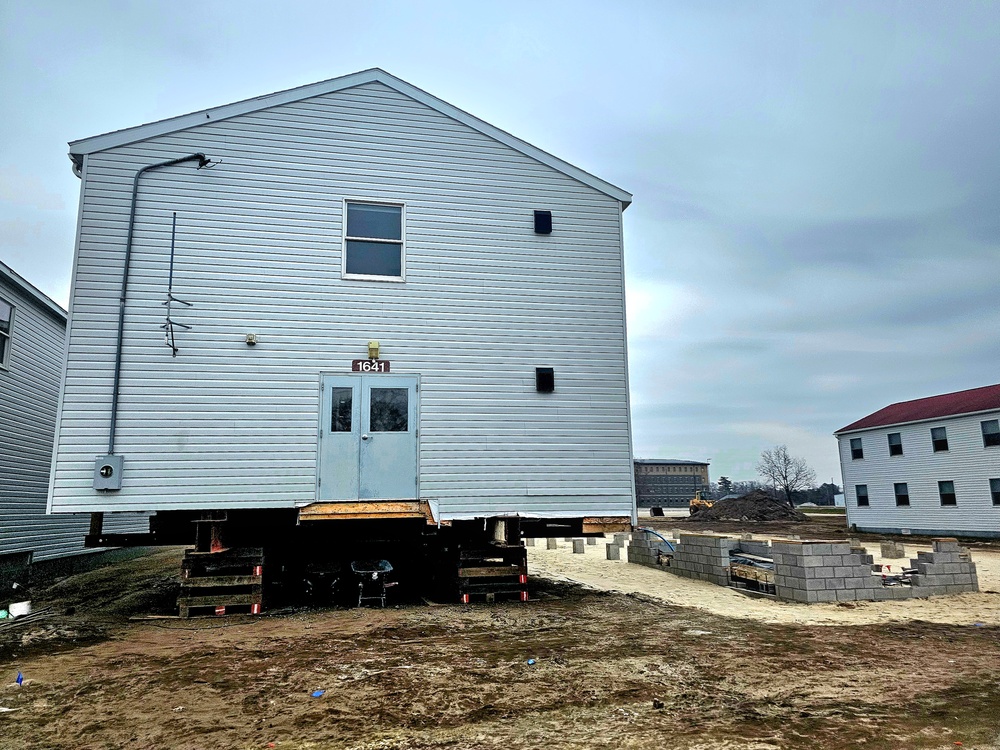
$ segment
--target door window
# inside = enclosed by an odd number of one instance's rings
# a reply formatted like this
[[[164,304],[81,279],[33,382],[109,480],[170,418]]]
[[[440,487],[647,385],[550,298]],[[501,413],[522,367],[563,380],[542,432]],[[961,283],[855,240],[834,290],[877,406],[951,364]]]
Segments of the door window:
[[[378,388],[372,387],[370,391],[370,431],[375,432],[408,432],[408,388]]]
[[[332,405],[331,432],[352,432],[352,418],[353,388],[349,387],[334,387],[332,390]]]

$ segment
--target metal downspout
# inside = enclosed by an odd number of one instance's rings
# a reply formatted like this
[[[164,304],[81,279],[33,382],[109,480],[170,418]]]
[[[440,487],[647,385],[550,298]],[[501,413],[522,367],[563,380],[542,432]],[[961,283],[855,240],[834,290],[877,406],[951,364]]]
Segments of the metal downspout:
[[[108,446],[108,455],[114,455],[115,440],[120,384],[126,298],[135,221],[139,180],[146,172],[171,166],[190,161],[198,161],[199,170],[211,162],[204,154],[199,152],[183,157],[142,167],[136,174],[133,182],[129,220],[124,260],[124,266],[120,297],[115,359],[112,400]]]

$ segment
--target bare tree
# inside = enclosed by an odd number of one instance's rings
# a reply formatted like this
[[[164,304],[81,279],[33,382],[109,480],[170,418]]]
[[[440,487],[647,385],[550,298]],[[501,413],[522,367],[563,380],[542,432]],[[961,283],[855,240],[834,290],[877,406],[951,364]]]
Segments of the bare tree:
[[[808,466],[804,459],[790,456],[785,445],[778,445],[771,449],[763,451],[759,462],[756,468],[759,474],[772,484],[776,491],[782,492],[789,507],[794,507],[792,497],[795,491],[811,487],[815,484],[816,478],[815,472]]]

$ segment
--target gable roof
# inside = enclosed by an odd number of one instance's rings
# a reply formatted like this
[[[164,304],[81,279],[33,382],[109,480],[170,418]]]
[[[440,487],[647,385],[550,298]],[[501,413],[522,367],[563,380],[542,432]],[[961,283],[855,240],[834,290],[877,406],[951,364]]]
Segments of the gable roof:
[[[208,121],[213,122],[351,88],[373,82],[381,83],[466,125],[623,203],[623,209],[631,203],[631,194],[528,143],[378,68],[373,68],[352,74],[188,114],[70,142],[70,157],[77,168],[82,167],[82,156],[93,153],[194,127]]]
[[[876,427],[900,424],[992,410],[1000,410],[1000,384],[998,384],[935,396],[892,404],[836,431],[835,435],[846,432]]]
[[[65,324],[67,320],[67,312],[60,306],[4,263],[0,261],[0,279],[4,279],[23,294],[32,299],[44,310],[50,313],[62,323]]]

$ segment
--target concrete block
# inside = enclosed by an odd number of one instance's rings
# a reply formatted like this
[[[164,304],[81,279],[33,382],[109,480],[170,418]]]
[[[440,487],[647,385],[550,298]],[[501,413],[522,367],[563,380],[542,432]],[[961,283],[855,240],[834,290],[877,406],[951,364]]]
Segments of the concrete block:
[[[830,554],[822,556],[822,564],[829,566],[844,566],[844,555],[839,555]]]
[[[535,539],[530,537],[524,539],[524,543],[526,547],[534,547],[535,545]]]
[[[578,554],[585,554],[585,543],[583,539],[573,539],[573,553]]]
[[[892,541],[883,541],[881,544],[881,556],[885,559],[895,559],[905,557],[905,549],[903,545]]]
[[[834,577],[841,578],[845,578],[851,576],[855,571],[854,567],[840,565],[833,567]]]
[[[815,602],[832,602],[837,600],[837,591],[824,590],[826,591],[815,591]]]
[[[937,552],[959,551],[959,544],[957,539],[953,538],[936,538],[932,540],[932,549]]]
[[[571,542],[573,541],[573,537],[566,537],[562,539],[566,542]]]
[[[553,550],[558,548],[558,540],[554,538],[548,538],[547,541],[546,546],[548,550]]]
[[[614,542],[620,546],[625,546],[625,543],[631,539],[631,533],[627,532],[620,532],[614,534]]]
[[[835,592],[837,601],[856,601],[858,598],[858,593],[856,589],[846,588],[848,589],[840,589]]]
[[[622,547],[616,544],[610,543],[606,543],[606,560],[621,560],[620,555]]]
[[[586,540],[586,544],[589,546],[597,546],[599,540],[595,537],[587,537]]]
[[[865,579],[858,577],[851,577],[844,579],[844,588],[850,589],[854,589],[854,590],[863,588],[865,584]]]

